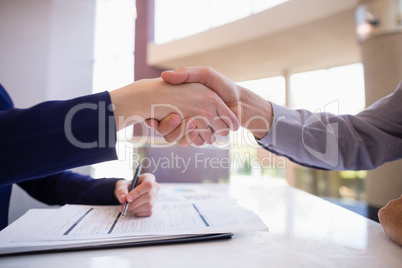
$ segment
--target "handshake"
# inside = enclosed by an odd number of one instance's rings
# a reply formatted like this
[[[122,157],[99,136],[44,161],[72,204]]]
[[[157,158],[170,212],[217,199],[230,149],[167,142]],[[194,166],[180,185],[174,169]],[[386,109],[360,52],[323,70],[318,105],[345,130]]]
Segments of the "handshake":
[[[192,144],[199,146],[215,142],[215,135],[227,136],[231,130],[236,131],[241,126],[250,130],[256,138],[263,138],[268,132],[272,123],[272,107],[270,103],[249,90],[239,86],[223,75],[208,67],[183,67],[178,70],[162,72],[161,78],[140,80],[131,84],[110,92],[111,98],[113,104],[117,131],[129,125],[141,122],[145,120],[148,125],[162,135],[169,142],[174,142],[181,146]]]
[[[312,113],[306,110],[293,111],[289,109],[280,111],[279,106],[268,102],[252,92],[235,84],[231,80],[209,67],[184,67],[177,70],[163,72],[161,78],[139,81],[111,92],[112,103],[116,106],[114,111],[117,129],[145,120],[149,126],[157,130],[169,142],[175,142],[182,147],[191,144],[200,145],[213,143],[216,135],[226,136],[230,130],[235,131],[241,126],[251,131],[256,139],[264,138],[272,126],[272,133],[263,145],[265,149],[287,157],[293,161],[311,167],[340,170],[352,169],[357,170],[374,168],[385,162],[401,158],[401,150],[396,145],[400,144],[400,131],[393,129],[399,125],[394,122],[400,122],[401,114],[402,82],[394,93],[380,100],[370,108],[358,115],[335,115],[327,113]],[[386,233],[398,244],[402,246],[402,197],[389,203],[379,212],[379,219]],[[275,144],[275,149],[269,147],[267,141],[271,137]],[[273,125],[273,107],[275,108],[276,118]],[[279,131],[277,125],[280,120],[284,121]],[[276,143],[276,135],[280,136],[280,141]],[[338,140],[338,136],[343,138]]]

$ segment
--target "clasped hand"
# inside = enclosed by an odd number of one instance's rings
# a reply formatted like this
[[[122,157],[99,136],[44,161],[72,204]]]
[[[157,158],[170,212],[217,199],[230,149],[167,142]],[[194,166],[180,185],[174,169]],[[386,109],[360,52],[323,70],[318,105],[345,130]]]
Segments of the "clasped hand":
[[[190,67],[162,73],[162,78],[141,80],[113,91],[110,94],[113,106],[117,131],[129,125],[145,121],[151,127],[156,129],[169,142],[174,142],[183,146],[190,144],[200,145],[213,143],[216,135],[227,136],[230,130],[235,131],[241,126],[248,128],[257,137],[263,137],[267,133],[272,121],[272,108],[269,103],[253,93],[238,86],[230,80],[209,67]],[[129,181],[121,180],[117,182],[114,193],[117,199],[123,204],[130,202],[129,211],[137,216],[150,216],[157,197],[159,186],[152,174],[143,174],[139,179],[138,186],[128,194]]]
[[[210,144],[214,142],[216,134],[224,136],[228,135],[230,130],[237,130],[239,127],[239,122],[236,115],[221,98],[218,94],[203,84],[199,83],[194,83],[172,84],[166,82],[160,78],[155,79],[147,79],[141,80],[111,92],[110,93],[114,109],[117,131],[129,125],[143,121],[147,119],[151,119],[156,123],[167,118],[171,113],[180,116],[176,119],[185,122],[187,135],[195,128],[198,135],[203,142]],[[171,120],[175,121],[175,117]]]
[[[224,129],[224,124],[217,124],[213,125],[212,134],[226,136],[230,130],[236,130],[241,126],[251,131],[256,138],[263,138],[268,132],[272,124],[273,116],[272,106],[270,102],[265,100],[251,91],[237,85],[228,78],[209,67],[183,67],[173,71],[166,71],[162,73],[162,79],[171,85],[184,86],[191,90],[191,85],[204,86],[208,89],[201,94],[213,95],[215,102],[207,101],[205,112],[216,109],[218,122],[225,121],[229,128]],[[184,114],[186,120],[183,120],[183,116],[176,113],[172,113],[161,120],[155,117],[146,120],[147,124],[163,136],[167,142],[175,142],[182,147],[190,144],[194,144],[199,146],[205,143],[209,144],[214,141],[213,137],[205,135],[202,130],[206,124],[194,124],[190,114]],[[199,104],[196,102],[192,104],[197,108]],[[201,93],[193,91],[193,94]],[[191,99],[187,100],[191,103]],[[202,112],[198,109],[198,113]]]

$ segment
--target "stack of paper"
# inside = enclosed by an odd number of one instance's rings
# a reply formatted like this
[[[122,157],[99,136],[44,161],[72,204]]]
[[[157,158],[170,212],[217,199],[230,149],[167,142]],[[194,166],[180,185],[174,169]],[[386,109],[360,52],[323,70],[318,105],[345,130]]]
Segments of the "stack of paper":
[[[178,241],[197,240],[224,237],[229,237],[234,233],[248,231],[267,230],[267,228],[257,215],[242,207],[232,200],[212,199],[213,200],[189,201],[157,201],[152,217],[139,218],[129,214],[125,217],[120,217],[119,206],[101,206],[67,205],[57,209],[37,209],[31,210],[0,233],[0,255],[28,252],[39,252],[116,247],[149,244],[168,243]]]

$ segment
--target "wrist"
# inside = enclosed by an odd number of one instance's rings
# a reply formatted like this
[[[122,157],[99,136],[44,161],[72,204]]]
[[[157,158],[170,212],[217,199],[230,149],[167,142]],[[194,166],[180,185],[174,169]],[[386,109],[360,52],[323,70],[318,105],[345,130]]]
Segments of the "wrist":
[[[273,116],[272,106],[270,102],[265,100],[251,91],[242,88],[240,96],[240,109],[242,117],[241,122],[241,126],[251,131],[255,138],[260,139],[266,136],[272,124]]]
[[[147,94],[149,94],[147,91],[147,86],[146,82],[142,81],[138,81],[120,88],[110,92],[110,95],[113,106],[117,131],[122,129],[132,124],[140,122],[149,117],[147,111],[150,105],[147,105],[147,101],[151,99]]]

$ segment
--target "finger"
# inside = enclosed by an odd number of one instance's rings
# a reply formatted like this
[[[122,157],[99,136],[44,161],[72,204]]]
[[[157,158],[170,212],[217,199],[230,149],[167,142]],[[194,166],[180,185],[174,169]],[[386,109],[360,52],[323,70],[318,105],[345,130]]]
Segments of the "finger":
[[[159,124],[158,120],[153,119],[149,118],[150,119],[146,119],[145,122],[147,126],[153,129],[157,129],[159,125]]]
[[[207,66],[200,67],[182,67],[176,70],[166,71],[162,72],[161,76],[164,81],[172,84],[191,83],[200,83],[208,87],[214,91],[220,96],[223,97],[228,87],[233,88],[234,84],[231,80],[222,74],[218,72],[212,68]]]
[[[147,193],[138,198],[134,201],[130,203],[129,210],[132,213],[137,213],[142,212],[151,211],[156,202],[157,198],[157,195],[154,195],[150,193]]]
[[[231,111],[229,107],[236,104],[238,100],[236,85],[229,79],[216,71],[210,67],[183,67],[172,71],[164,71],[161,76],[167,82],[172,84],[189,83],[201,83],[212,90],[223,99],[222,103],[217,106],[219,115],[223,116],[223,120],[230,130],[236,131],[240,128],[240,124],[235,114]],[[215,131],[221,130],[222,124],[217,120],[218,125],[214,126]],[[225,136],[229,133],[225,131],[219,131],[221,135]]]
[[[144,213],[136,213],[135,216],[140,217],[150,217],[152,215],[152,211]]]
[[[213,135],[227,136],[229,133],[230,129],[228,125],[226,124],[226,120],[222,120],[224,119],[221,117],[217,117],[211,124],[210,126],[212,131],[215,134]]]
[[[223,101],[224,100],[220,99],[218,101],[218,105],[216,106],[218,117],[216,118],[215,123],[216,124],[212,124],[212,125],[216,133],[223,136],[227,136],[230,130],[231,130],[235,131],[239,129],[240,125],[240,123],[237,117]]]
[[[201,146],[205,144],[204,140],[202,139],[200,135],[199,136],[197,132],[197,136],[192,140],[192,144],[197,146]]]
[[[182,68],[176,70],[166,71],[162,72],[161,76],[164,81],[171,84],[180,84],[186,82],[188,82],[188,71],[182,67]]]
[[[211,86],[218,86],[214,84],[219,81],[218,77],[220,74],[210,67],[182,67],[176,70],[166,71],[162,72],[161,76],[164,81],[173,84],[190,83],[194,82],[203,84],[208,87],[210,87],[211,83],[215,83]]]
[[[135,198],[133,201],[129,202],[128,210],[127,211],[131,213],[135,213],[142,212],[150,211],[156,202],[157,198],[157,192],[159,188],[159,186],[157,190],[153,190],[144,194],[143,194],[139,197]],[[126,202],[120,206],[120,211],[123,211]]]
[[[139,179],[138,180],[138,185],[131,191],[127,194],[126,199],[127,202],[132,202],[136,199],[142,195],[147,193],[151,191],[155,184],[156,184],[154,175],[147,173],[140,175]]]
[[[215,138],[213,130],[210,124],[212,124],[211,120],[202,116],[196,116],[194,117],[193,117],[196,121],[197,128],[197,132],[204,142],[204,143],[211,144],[215,142]]]
[[[205,117],[197,117],[200,119],[204,119],[207,125],[205,126],[211,126],[214,132],[220,131],[218,132],[223,135],[227,135],[230,129],[234,130],[239,128],[239,122],[237,117],[216,93],[207,94],[209,95],[204,98],[208,98],[208,102],[213,104],[213,107],[215,107],[214,113],[209,115],[209,118]],[[206,127],[202,127],[205,123],[197,121],[197,128],[202,129],[201,136],[205,141],[205,134],[214,133],[206,130]]]
[[[146,207],[145,209],[138,208],[142,210],[131,212],[132,213],[137,217],[148,217],[152,215],[153,213],[153,206],[149,207],[151,208]]]
[[[183,122],[178,114],[171,114],[166,117],[162,119],[159,123],[158,127],[156,129],[158,133],[162,135],[166,135],[168,134],[177,128]]]
[[[198,133],[194,131],[192,131],[187,135],[183,137],[176,142],[177,145],[183,147],[187,146],[193,143],[193,141],[198,135]]]
[[[130,184],[130,182],[126,180],[119,180],[119,181],[115,183],[119,185],[118,186],[116,190],[116,196],[120,203],[125,203],[126,201],[125,197],[128,193],[128,188]]]
[[[165,140],[168,142],[175,142],[182,139],[182,138],[186,136],[196,128],[196,123],[194,119],[192,118],[185,118],[187,119],[183,120],[181,124],[175,129],[169,133],[164,136]]]
[[[145,213],[143,216],[147,216],[145,214],[149,214],[148,215],[152,214],[152,209],[155,204],[157,200],[157,194],[159,190],[159,184],[155,182],[155,183],[152,188],[152,190],[143,194],[130,203],[130,205],[128,211],[137,215],[138,217],[137,213]]]
[[[147,203],[139,207],[134,207],[136,208],[132,209],[133,205],[132,207],[131,203],[127,212],[133,214],[138,217],[147,217],[151,216],[153,211],[152,211],[155,204],[155,202],[151,202],[153,203]]]
[[[134,216],[141,217],[148,217],[152,215],[153,211],[154,204],[152,204],[148,203],[138,208],[134,211],[132,211],[130,212],[136,215]]]

